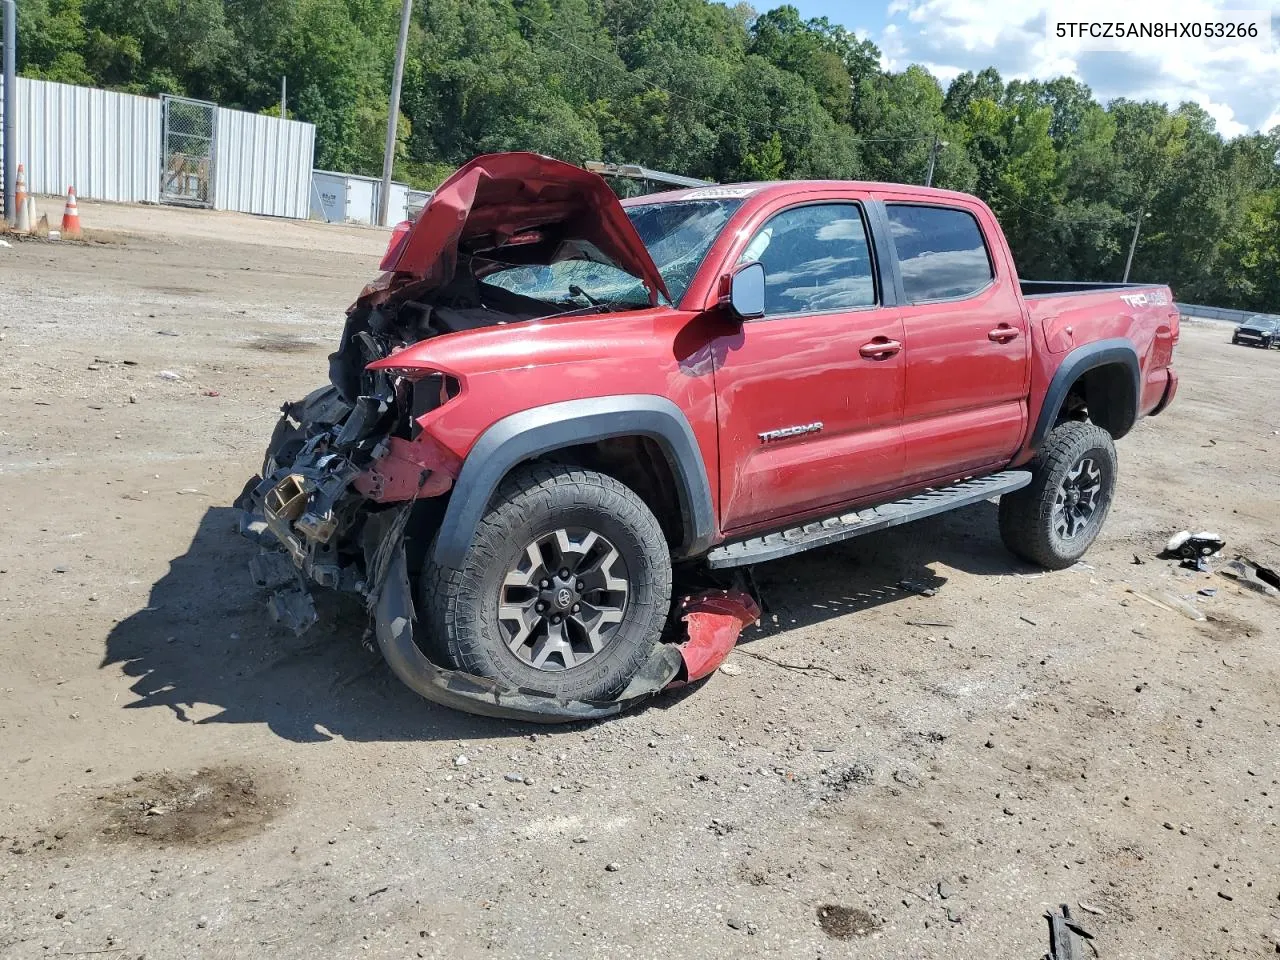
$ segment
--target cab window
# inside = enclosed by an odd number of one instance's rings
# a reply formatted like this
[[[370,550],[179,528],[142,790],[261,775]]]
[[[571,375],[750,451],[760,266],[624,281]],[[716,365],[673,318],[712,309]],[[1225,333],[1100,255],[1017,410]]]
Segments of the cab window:
[[[752,238],[739,262],[761,261],[766,272],[765,317],[832,312],[875,306],[876,291],[867,230],[860,205],[851,203],[808,204],[786,210],[772,217]]]
[[[913,303],[962,298],[975,294],[990,284],[994,276],[990,257],[979,225],[971,213],[960,209],[906,204],[887,204],[886,208],[907,301]]]

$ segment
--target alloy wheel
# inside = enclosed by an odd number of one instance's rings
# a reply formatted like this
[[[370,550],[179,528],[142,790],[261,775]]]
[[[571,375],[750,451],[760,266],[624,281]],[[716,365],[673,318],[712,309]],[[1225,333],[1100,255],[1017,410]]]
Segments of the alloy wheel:
[[[520,661],[539,670],[556,671],[577,667],[597,656],[610,643],[624,618],[631,590],[626,562],[612,542],[593,530],[572,527],[557,529],[528,543],[503,579],[498,600],[498,621],[508,648]]]
[[[1057,535],[1065,540],[1073,539],[1089,526],[1101,506],[1104,483],[1103,470],[1092,457],[1087,456],[1080,459],[1068,473],[1059,487],[1053,507],[1053,524]]]

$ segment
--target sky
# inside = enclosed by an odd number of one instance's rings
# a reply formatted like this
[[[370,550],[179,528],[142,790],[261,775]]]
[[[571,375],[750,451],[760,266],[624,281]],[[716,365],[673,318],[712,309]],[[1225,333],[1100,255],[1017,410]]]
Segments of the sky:
[[[1226,137],[1280,126],[1280,0],[1158,0],[1127,0],[1073,0],[1069,4],[1043,0],[874,0],[860,3],[836,0],[789,0],[805,18],[824,16],[875,42],[882,52],[882,66],[898,71],[913,63],[923,64],[946,86],[958,73],[995,66],[1005,80],[1071,76],[1089,85],[1101,103],[1120,97],[1136,100],[1158,100],[1175,107],[1186,100],[1199,104],[1216,120],[1218,130]],[[1120,41],[1118,50],[1089,49],[1083,41],[1050,37],[1049,20],[1108,21],[1112,20],[1197,21],[1228,16],[1231,10],[1259,11],[1262,22],[1271,21],[1271,38],[1215,43],[1194,39],[1160,40],[1149,38]],[[756,9],[768,10],[782,3],[757,0]]]

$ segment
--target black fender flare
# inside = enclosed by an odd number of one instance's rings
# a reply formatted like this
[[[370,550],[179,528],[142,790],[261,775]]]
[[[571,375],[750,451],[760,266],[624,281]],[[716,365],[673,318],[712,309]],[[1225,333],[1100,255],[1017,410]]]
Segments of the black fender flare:
[[[1126,411],[1121,420],[1122,428],[1112,432],[1117,438],[1127,432],[1137,420],[1141,396],[1141,376],[1138,355],[1131,341],[1121,338],[1112,338],[1084,345],[1068,353],[1050,381],[1030,442],[1031,449],[1038,449],[1053,426],[1070,389],[1080,376],[1092,369],[1109,364],[1118,364],[1126,368],[1132,380],[1132,412]]]
[[[437,536],[433,558],[438,565],[460,570],[468,547],[496,489],[509,470],[523,461],[566,447],[617,437],[641,436],[655,440],[666,456],[678,490],[683,526],[682,542],[676,552],[679,557],[697,556],[707,550],[715,538],[715,518],[708,476],[692,428],[681,410],[669,399],[654,395],[636,394],[565,401],[536,407],[507,416],[486,429],[471,449],[457,478]]]

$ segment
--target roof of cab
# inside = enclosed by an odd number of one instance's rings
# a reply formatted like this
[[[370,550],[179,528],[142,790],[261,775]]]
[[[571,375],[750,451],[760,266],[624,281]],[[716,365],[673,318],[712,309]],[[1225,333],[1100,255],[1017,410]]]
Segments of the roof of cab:
[[[923,199],[955,201],[959,200],[974,201],[973,197],[968,194],[937,188],[889,182],[824,180],[794,180],[719,184],[661,192],[625,199],[621,202],[624,207],[666,202],[723,199],[770,198],[777,195],[796,194],[837,189],[865,192],[889,192],[909,195]]]

